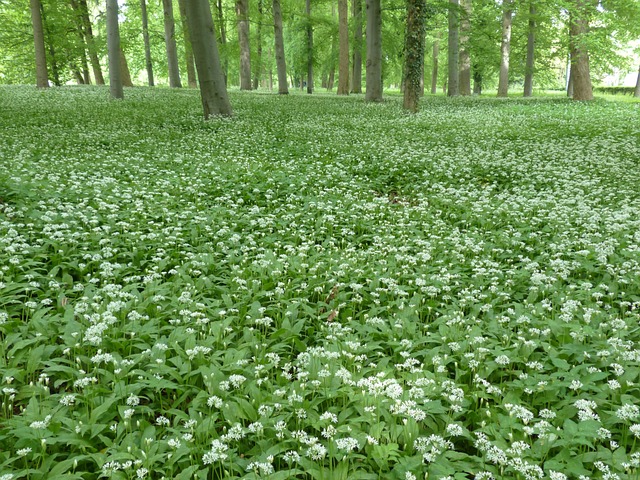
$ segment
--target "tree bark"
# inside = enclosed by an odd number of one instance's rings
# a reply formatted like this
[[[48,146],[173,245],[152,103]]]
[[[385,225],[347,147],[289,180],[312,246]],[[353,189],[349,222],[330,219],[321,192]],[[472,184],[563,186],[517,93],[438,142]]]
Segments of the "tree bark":
[[[79,4],[81,11],[86,42],[89,52],[90,61],[94,75],[95,81],[97,85],[104,85],[105,83],[100,63],[93,33],[86,0],[79,0]]]
[[[588,48],[585,42],[585,37],[588,33],[590,12],[590,0],[575,0],[575,12],[570,13],[570,30],[571,78],[573,82],[573,100],[586,101],[593,99],[593,94],[590,76],[589,57]]]
[[[339,95],[349,95],[349,43],[348,20],[348,7],[347,0],[338,0],[339,35],[339,73],[337,93]]]
[[[251,81],[250,37],[249,22],[249,11],[248,0],[236,0],[236,12],[237,16],[238,32],[240,51],[240,90],[251,90],[252,86]]]
[[[168,65],[168,70],[170,86],[172,88],[181,88],[182,86],[180,78],[178,57],[177,54],[177,47],[175,37],[175,25],[173,11],[173,4],[172,0],[162,0],[164,17],[164,28],[165,42]]]
[[[424,67],[424,52],[425,34],[426,4],[425,0],[407,0],[407,17],[405,45],[404,89],[403,108],[413,113],[417,113],[421,89],[420,85]]]
[[[471,62],[469,48],[470,19],[472,11],[472,0],[461,0],[460,4],[462,8],[461,12],[462,16],[460,23],[460,43],[461,47],[459,51],[459,94],[465,96],[471,95]]]
[[[313,31],[311,17],[311,0],[306,0],[306,17],[307,51],[307,93],[312,94],[314,89],[313,74]]]
[[[534,0],[530,0],[529,9],[528,31],[527,48],[527,52],[525,68],[525,76],[523,97],[531,97],[533,94],[533,81],[535,66],[535,44],[536,22],[536,6]]]
[[[187,71],[187,80],[189,88],[197,88],[197,82],[194,62],[192,45],[190,33],[187,19],[186,0],[179,0],[179,9],[181,20],[181,25],[183,30],[183,34],[185,50],[185,59]]]
[[[328,75],[327,83],[326,87],[328,92],[329,91],[333,90],[335,82],[335,63],[332,59]],[[332,51],[335,51],[335,48],[332,48]]]
[[[147,13],[146,0],[140,0],[140,5],[142,21],[142,29],[145,53],[146,68],[148,79],[148,84],[150,87],[154,87],[154,82],[153,67],[150,46],[150,41],[148,27],[148,17]]]
[[[40,5],[40,9],[44,33],[45,39],[45,44],[47,44],[49,48],[49,56],[51,67],[51,72],[53,79],[53,83],[57,86],[61,86],[60,76],[54,40],[50,31],[49,26],[45,12],[44,6],[41,1]]]
[[[40,0],[30,0],[30,5],[31,17],[33,28],[33,32],[35,51],[36,74],[37,86],[39,88],[47,88],[49,87],[46,55],[45,48],[43,24],[41,13],[41,4]]]
[[[122,82],[124,87],[133,87],[133,85],[127,60],[121,45],[120,46],[120,61],[122,78]]]
[[[473,74],[473,83],[474,81],[473,90],[474,95],[481,95],[483,86],[482,83],[483,79],[482,75],[479,71],[475,70]]]
[[[258,16],[256,38],[257,47],[256,52],[256,61],[254,65],[253,90],[258,89],[258,88],[262,74],[262,32],[263,10],[263,0],[258,0]]]
[[[501,42],[501,59],[499,75],[498,93],[497,94],[498,97],[508,97],[508,92],[510,51],[511,31],[513,11],[513,0],[504,0],[503,5],[502,39]]]
[[[186,0],[187,15],[198,76],[205,121],[214,115],[230,116],[232,112],[226,89],[224,77],[220,61],[210,6],[208,0]]]
[[[278,80],[278,94],[289,94],[288,87],[283,36],[282,17],[280,4],[280,0],[273,0],[272,5],[273,11],[275,46],[275,52]]]
[[[352,82],[351,93],[362,93],[362,41],[363,37],[362,32],[362,0],[352,0],[354,27],[354,47],[352,73]]]
[[[87,49],[83,27],[81,11],[77,1],[75,0],[70,0],[70,4],[74,13],[75,25],[79,42],[82,47],[82,53],[80,59],[80,64],[82,68],[82,72],[79,72],[81,77],[76,79],[81,80],[81,84],[89,84],[91,83],[86,55]],[[77,77],[75,70],[73,74]]]
[[[117,0],[107,0],[106,18],[107,24],[107,39],[109,66],[109,81],[111,97],[115,99],[124,99],[121,66],[121,56],[120,39],[118,19],[118,5]]]
[[[367,56],[366,65],[366,87],[365,100],[371,102],[381,102],[383,90],[382,83],[382,41],[381,24],[382,20],[381,11],[381,0],[366,0],[366,15],[367,19],[366,30]]]
[[[455,96],[459,95],[459,20],[459,0],[449,0],[448,24],[448,81],[447,96]]]
[[[219,26],[220,36],[220,44],[223,50],[223,60],[222,62],[225,85],[226,87],[228,80],[228,57],[226,51],[227,42],[226,35],[226,22],[223,13],[222,0],[217,0],[217,13]]]
[[[440,43],[439,34],[435,39],[433,44],[432,57],[433,57],[432,61],[433,65],[432,67],[431,86],[431,94],[437,94],[438,66],[438,60]]]
[[[639,67],[637,79],[634,93],[634,97],[639,98],[640,98],[640,67]]]

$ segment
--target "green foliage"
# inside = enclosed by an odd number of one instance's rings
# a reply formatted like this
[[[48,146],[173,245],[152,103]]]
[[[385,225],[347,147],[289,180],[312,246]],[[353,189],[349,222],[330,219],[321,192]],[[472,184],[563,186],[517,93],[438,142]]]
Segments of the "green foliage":
[[[375,478],[525,478],[524,470],[537,477],[635,475],[640,461],[635,446],[640,433],[639,390],[638,198],[638,101],[576,104],[562,98],[510,101],[429,97],[419,115],[404,116],[396,100],[368,106],[356,98],[232,94],[236,118],[201,122],[197,92],[131,89],[125,102],[111,103],[104,88],[79,87],[37,92],[31,88],[3,87],[0,140],[0,474],[20,478]]]

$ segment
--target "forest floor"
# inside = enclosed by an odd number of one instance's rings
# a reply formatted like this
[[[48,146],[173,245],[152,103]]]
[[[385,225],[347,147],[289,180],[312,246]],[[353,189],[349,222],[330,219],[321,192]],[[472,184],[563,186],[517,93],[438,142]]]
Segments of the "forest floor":
[[[597,100],[586,105],[563,99],[425,98],[419,115],[403,114],[398,98],[371,106],[359,96],[347,97],[231,93],[236,117],[203,122],[197,91],[138,88],[125,91],[125,102],[110,102],[105,88],[64,88],[41,92],[26,87],[1,87],[0,100],[0,479],[192,478],[347,479],[639,479],[640,452],[640,103]]]

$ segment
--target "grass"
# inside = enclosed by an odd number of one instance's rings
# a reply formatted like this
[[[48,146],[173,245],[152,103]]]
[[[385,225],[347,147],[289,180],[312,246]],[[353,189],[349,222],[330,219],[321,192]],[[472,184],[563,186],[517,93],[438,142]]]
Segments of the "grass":
[[[640,104],[600,100],[585,105],[560,98],[526,99],[427,98],[419,115],[404,115],[398,99],[367,106],[360,97],[232,94],[236,117],[203,123],[196,91],[137,88],[126,92],[125,102],[111,102],[102,88],[66,88],[40,92],[26,87],[3,87],[0,92],[0,479],[220,479],[224,478],[315,479],[640,479],[640,347]]]

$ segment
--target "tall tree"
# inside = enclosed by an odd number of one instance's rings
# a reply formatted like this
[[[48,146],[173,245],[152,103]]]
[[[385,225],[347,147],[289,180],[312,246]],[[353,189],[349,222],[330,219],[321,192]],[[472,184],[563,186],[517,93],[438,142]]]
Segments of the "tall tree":
[[[306,45],[307,67],[307,93],[312,94],[314,89],[313,74],[313,29],[311,17],[311,0],[306,0],[306,29],[307,41]]]
[[[280,0],[273,0],[272,5],[274,25],[274,34],[275,52],[278,80],[278,94],[288,94],[288,85],[286,69],[286,62],[285,57],[283,36],[282,17],[280,4]]]
[[[640,98],[640,67],[639,67],[637,79],[634,93],[634,97],[639,98]]]
[[[472,0],[460,0],[461,11],[460,30],[459,71],[459,94],[466,96],[471,95],[471,63],[469,45],[470,22],[472,10]]]
[[[37,85],[38,88],[49,88],[46,54],[45,50],[44,33],[41,11],[41,4],[40,0],[30,0],[31,19],[33,27],[33,34],[35,49],[36,75]]]
[[[348,5],[347,0],[338,0],[339,34],[339,73],[337,93],[339,95],[349,95],[349,42],[348,19]]]
[[[149,86],[154,87],[154,82],[153,67],[151,54],[149,33],[148,26],[148,17],[146,4],[146,0],[140,0],[140,5],[142,21],[142,29],[145,53],[145,61],[148,80]]]
[[[183,33],[185,52],[185,59],[187,71],[187,76],[188,86],[191,88],[196,88],[197,84],[191,39],[187,18],[186,8],[186,0],[179,0],[179,9]]]
[[[123,86],[128,87],[133,87],[133,85],[127,60],[124,52],[122,48],[122,42],[120,45],[120,64],[121,68],[122,82]]]
[[[164,28],[165,42],[168,65],[168,70],[170,86],[172,88],[181,88],[182,86],[180,77],[178,56],[175,35],[175,24],[173,12],[173,4],[172,0],[162,0],[164,19]]]
[[[440,43],[440,36],[438,31],[434,40],[432,52],[432,66],[431,89],[431,94],[437,94],[438,67],[438,62]]]
[[[218,19],[220,38],[220,45],[224,53],[226,53],[226,46],[227,42],[226,33],[226,23],[225,18],[223,13],[223,9],[222,0],[217,0],[217,8],[216,8]],[[223,62],[222,62],[225,85],[227,85],[228,79],[228,58],[226,54],[223,57]]]
[[[251,81],[250,37],[249,22],[249,9],[248,0],[236,0],[236,10],[240,51],[240,90],[251,90],[252,86]]]
[[[381,0],[366,0],[366,15],[367,19],[366,30],[367,56],[366,65],[366,87],[365,100],[375,102],[382,101],[382,95],[383,91],[382,84],[382,27]]]
[[[59,63],[56,51],[55,40],[54,36],[52,34],[49,23],[45,14],[44,5],[40,1],[40,8],[41,16],[45,38],[45,44],[48,45],[52,76],[54,85],[61,86]]]
[[[107,41],[109,65],[109,80],[111,97],[115,99],[124,99],[121,66],[121,56],[120,37],[118,19],[118,5],[117,0],[107,0],[106,5]]]
[[[455,96],[459,95],[459,19],[460,14],[459,9],[459,0],[449,0],[448,23],[448,83],[447,96]]]
[[[82,80],[81,84],[90,84],[91,82],[86,55],[87,51],[81,12],[77,0],[69,0],[74,14],[74,18],[78,41],[81,47],[81,55],[80,62],[82,69],[82,73],[78,80]]]
[[[570,40],[571,76],[573,91],[573,99],[582,101],[593,99],[593,94],[590,76],[589,55],[586,38],[589,28],[589,21],[591,14],[591,10],[593,3],[589,0],[574,0],[574,9],[570,13]]]
[[[403,108],[413,113],[417,112],[421,90],[421,80],[423,76],[424,66],[425,20],[426,20],[426,0],[407,0],[407,13],[405,43],[404,90]]]
[[[90,61],[94,75],[95,81],[97,85],[104,85],[105,83],[99,58],[95,38],[93,34],[91,20],[89,16],[89,12],[87,2],[87,0],[79,0],[79,4],[82,16],[82,19],[84,27],[85,38],[89,54]]]
[[[510,53],[511,35],[513,11],[513,0],[503,0],[503,7],[502,31],[501,48],[501,58],[499,74],[498,97],[507,97],[509,84],[509,69]]]
[[[262,33],[263,11],[263,0],[258,0],[258,16],[256,36],[256,41],[257,45],[256,52],[256,61],[254,66],[253,89],[258,89],[261,77],[262,71]]]
[[[525,76],[523,97],[531,97],[533,93],[533,80],[535,65],[535,45],[536,23],[536,9],[535,0],[530,0],[529,5],[528,33],[527,42],[527,53],[525,67]]]
[[[230,116],[232,112],[231,105],[228,98],[223,72],[220,61],[210,6],[208,0],[187,0],[187,17],[189,24],[194,55],[197,70],[204,116],[205,120],[215,115]]]
[[[353,54],[352,77],[352,84],[351,93],[362,93],[362,41],[363,37],[362,30],[362,0],[352,0],[352,4],[354,25],[354,41]]]

